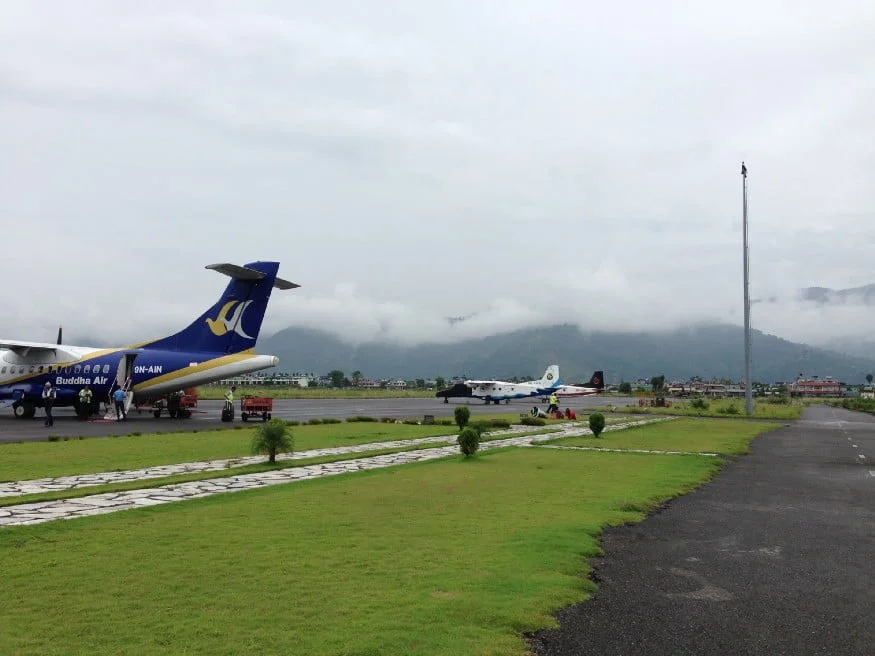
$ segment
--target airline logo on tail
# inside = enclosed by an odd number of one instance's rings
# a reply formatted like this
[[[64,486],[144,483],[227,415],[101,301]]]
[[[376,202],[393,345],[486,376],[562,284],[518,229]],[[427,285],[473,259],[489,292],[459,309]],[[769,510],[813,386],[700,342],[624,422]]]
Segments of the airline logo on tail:
[[[226,303],[220,310],[216,319],[207,318],[206,322],[208,326],[213,334],[220,337],[225,335],[229,332],[233,332],[246,339],[253,339],[251,336],[247,335],[243,329],[242,320],[243,314],[252,301],[246,301],[240,304],[240,301],[233,300]],[[235,305],[237,306],[234,310],[233,314],[228,318],[228,314]]]

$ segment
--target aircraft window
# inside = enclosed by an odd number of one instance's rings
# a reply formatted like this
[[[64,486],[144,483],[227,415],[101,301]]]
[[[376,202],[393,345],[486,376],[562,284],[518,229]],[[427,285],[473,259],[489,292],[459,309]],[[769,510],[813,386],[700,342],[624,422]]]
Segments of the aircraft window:
[[[32,364],[29,368],[29,373],[34,373],[35,369],[35,366],[33,365]]]
[[[84,365],[83,372],[85,373],[89,373],[90,371],[90,365]]]
[[[109,366],[110,365],[107,364],[103,365],[103,372],[104,374],[108,374],[109,372]]]
[[[0,371],[0,373],[1,373],[5,374],[7,371],[7,367],[5,366],[4,365]]]
[[[80,371],[80,365],[75,365],[74,368],[74,373],[79,373]]]
[[[19,369],[19,373],[22,374],[25,372],[25,368],[24,366],[20,366]]]
[[[38,373],[43,373],[44,368],[43,366],[39,366],[38,369]]]

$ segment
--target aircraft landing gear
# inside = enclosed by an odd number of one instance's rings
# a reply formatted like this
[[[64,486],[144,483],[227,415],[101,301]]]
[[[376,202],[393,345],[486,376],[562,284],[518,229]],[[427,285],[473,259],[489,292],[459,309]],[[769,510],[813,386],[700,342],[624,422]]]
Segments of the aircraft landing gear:
[[[35,406],[31,403],[27,402],[21,403],[13,403],[13,412],[15,417],[19,419],[30,419],[34,417],[36,412]]]

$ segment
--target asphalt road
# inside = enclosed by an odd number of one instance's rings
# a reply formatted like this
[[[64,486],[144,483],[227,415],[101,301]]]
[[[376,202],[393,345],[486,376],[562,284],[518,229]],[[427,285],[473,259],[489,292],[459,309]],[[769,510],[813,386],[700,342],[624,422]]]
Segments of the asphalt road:
[[[824,407],[812,407],[794,424],[756,439],[751,454],[737,459],[710,483],[679,499],[640,524],[606,530],[603,541],[604,557],[597,559],[594,577],[600,588],[589,601],[557,612],[561,628],[535,633],[531,643],[536,655],[730,654],[857,655],[875,653],[875,416]]]
[[[165,415],[157,419],[147,412],[139,413],[132,407],[127,420],[122,422],[98,420],[79,421],[70,408],[58,408],[54,410],[55,424],[50,428],[44,426],[44,413],[39,409],[36,417],[29,420],[15,419],[10,408],[0,411],[0,443],[46,440],[49,435],[76,437],[80,436],[97,437],[127,434],[138,431],[144,433],[161,431],[165,432],[228,427],[220,421],[222,401],[200,401],[191,418],[183,420],[172,420]],[[481,401],[453,399],[447,405],[439,398],[397,398],[393,399],[325,399],[299,400],[275,399],[272,416],[290,420],[304,421],[315,418],[343,418],[359,415],[377,417],[414,418],[421,419],[426,413],[438,417],[452,417],[456,405],[468,405],[472,415],[527,412],[536,402],[527,400],[497,405],[487,405]],[[619,406],[635,402],[634,398],[604,397],[593,396],[561,399],[560,408],[569,407],[577,411],[608,403]],[[236,409],[235,424],[241,423],[238,403]],[[545,409],[545,405],[538,402],[538,406]]]

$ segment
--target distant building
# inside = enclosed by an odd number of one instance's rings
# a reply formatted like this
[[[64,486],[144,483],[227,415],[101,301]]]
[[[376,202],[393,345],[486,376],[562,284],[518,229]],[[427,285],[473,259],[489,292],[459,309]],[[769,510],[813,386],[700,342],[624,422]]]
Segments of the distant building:
[[[791,396],[802,397],[842,397],[842,385],[839,381],[834,381],[830,376],[825,379],[821,380],[797,380],[790,385],[790,392]]]
[[[868,386],[862,388],[860,394],[860,398],[867,399],[875,399],[875,387]]]

